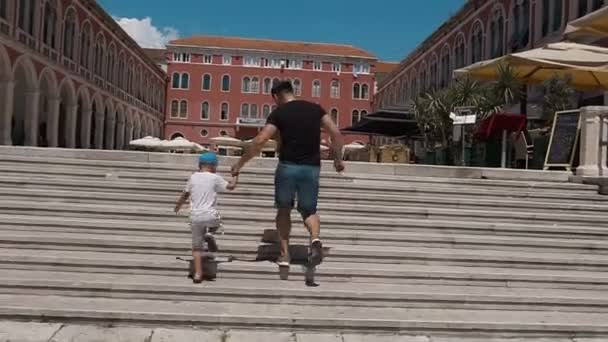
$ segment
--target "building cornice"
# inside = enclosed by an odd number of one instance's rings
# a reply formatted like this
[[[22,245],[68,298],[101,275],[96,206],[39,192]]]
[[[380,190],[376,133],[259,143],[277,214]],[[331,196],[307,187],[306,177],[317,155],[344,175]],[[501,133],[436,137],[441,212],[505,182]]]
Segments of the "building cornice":
[[[143,49],[106,11],[98,4],[96,0],[81,0],[80,2],[86,9],[94,14],[99,20],[103,21],[105,28],[115,35],[120,41],[137,54],[140,59],[152,70],[157,73],[158,76],[164,80],[166,75],[164,71],[147,55]]]
[[[461,8],[458,12],[441,25],[436,30],[401,61],[399,67],[387,75],[383,81],[378,86],[378,90],[376,94],[378,94],[394,82],[404,73],[409,70],[410,66],[417,63],[419,59],[423,58],[436,45],[440,44],[451,37],[451,33],[455,33],[469,21],[476,19],[476,14],[484,10],[489,6],[494,5],[496,1],[480,0],[468,0]]]
[[[361,56],[335,55],[329,54],[309,54],[294,52],[277,51],[271,50],[249,49],[237,48],[239,49],[232,48],[209,46],[188,45],[172,44],[167,44],[167,51],[174,52],[171,48],[182,49],[192,49],[193,52],[210,51],[216,51],[233,52],[236,54],[259,54],[283,56],[291,56],[308,57],[312,60],[317,58],[314,57],[354,60],[364,60],[370,62],[375,62],[379,60],[376,58]]]

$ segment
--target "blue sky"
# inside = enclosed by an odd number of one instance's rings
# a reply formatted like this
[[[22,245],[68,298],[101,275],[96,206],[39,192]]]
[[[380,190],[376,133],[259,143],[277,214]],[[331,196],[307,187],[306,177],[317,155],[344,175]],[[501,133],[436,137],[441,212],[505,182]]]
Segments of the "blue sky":
[[[153,0],[98,0],[140,44],[155,48],[162,40],[199,34],[226,35],[260,38],[352,44],[370,51],[383,60],[398,61],[404,57],[464,4],[466,0],[378,0],[374,1],[352,0],[306,0],[302,1],[260,0],[172,0],[167,1]]]

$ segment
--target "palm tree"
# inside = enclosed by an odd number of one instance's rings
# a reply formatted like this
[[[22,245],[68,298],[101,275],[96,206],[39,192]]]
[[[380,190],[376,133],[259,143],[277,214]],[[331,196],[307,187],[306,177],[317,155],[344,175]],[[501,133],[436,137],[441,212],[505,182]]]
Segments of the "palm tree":
[[[555,112],[564,110],[573,109],[573,100],[576,93],[571,84],[571,77],[561,77],[555,74],[553,77],[543,83],[544,92],[543,103],[543,116],[550,122],[552,123]]]

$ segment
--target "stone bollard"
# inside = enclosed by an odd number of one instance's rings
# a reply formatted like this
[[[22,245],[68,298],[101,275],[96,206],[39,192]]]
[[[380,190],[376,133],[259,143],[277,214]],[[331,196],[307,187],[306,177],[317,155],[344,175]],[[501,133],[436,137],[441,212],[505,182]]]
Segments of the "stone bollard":
[[[608,107],[604,106],[594,106],[592,107],[585,107],[581,108],[581,118],[582,122],[580,144],[580,165],[576,171],[577,176],[590,177],[599,177],[602,171],[605,167],[606,157],[599,152],[606,149],[600,146],[600,142],[601,126],[605,121],[608,114]]]

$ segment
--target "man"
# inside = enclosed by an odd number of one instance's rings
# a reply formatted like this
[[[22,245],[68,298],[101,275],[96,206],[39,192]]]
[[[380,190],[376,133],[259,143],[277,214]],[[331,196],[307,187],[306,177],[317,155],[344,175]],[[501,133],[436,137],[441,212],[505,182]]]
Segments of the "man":
[[[338,128],[323,108],[317,104],[296,99],[291,83],[286,81],[276,84],[271,91],[274,100],[279,107],[269,115],[265,126],[254,140],[250,149],[232,168],[232,175],[236,178],[245,164],[259,154],[265,143],[273,137],[278,136],[279,154],[279,162],[275,175],[275,205],[277,209],[276,224],[280,239],[280,251],[279,266],[289,266],[290,260],[288,247],[291,228],[291,213],[297,196],[297,208],[310,234],[311,243],[309,264],[316,266],[322,262],[322,244],[320,238],[320,219],[317,213],[317,206],[321,160],[320,153],[321,127],[331,135],[335,160],[334,165],[337,172],[342,172],[344,168],[342,157],[343,140]]]

